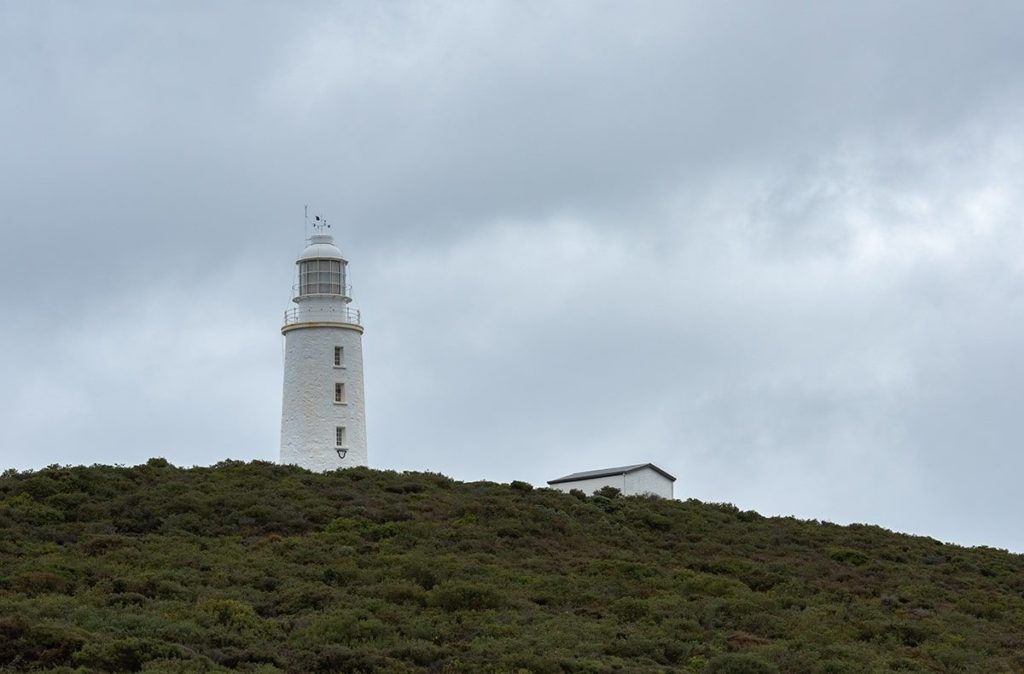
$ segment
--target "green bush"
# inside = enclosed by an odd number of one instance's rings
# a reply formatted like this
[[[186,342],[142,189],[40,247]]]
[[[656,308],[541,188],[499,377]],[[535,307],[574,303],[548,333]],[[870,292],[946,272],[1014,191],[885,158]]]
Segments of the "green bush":
[[[611,607],[611,612],[623,621],[637,621],[647,616],[649,612],[648,605],[642,600],[628,597],[616,600]]]
[[[395,659],[412,663],[418,667],[432,667],[442,660],[446,655],[446,650],[437,644],[421,639],[410,639],[391,649],[388,654]]]
[[[493,587],[475,583],[454,582],[437,586],[432,590],[430,600],[431,604],[449,611],[497,609],[503,606],[505,602],[501,594]]]
[[[729,653],[720,655],[710,660],[705,670],[709,674],[778,674],[778,668],[771,664],[751,654],[735,653]]]
[[[74,586],[72,581],[65,577],[49,571],[25,571],[15,576],[11,581],[11,587],[16,591],[31,595],[37,595],[51,593],[69,593]]]
[[[139,672],[147,661],[170,657],[176,653],[176,649],[157,641],[149,639],[128,638],[89,643],[74,655],[75,664],[108,672]]]
[[[845,548],[834,549],[829,553],[832,560],[851,564],[855,566],[860,566],[868,562],[870,558],[864,552],[857,550]]]
[[[594,495],[609,499],[619,498],[622,493],[620,489],[610,486],[604,486],[594,491]]]
[[[20,669],[50,668],[70,664],[73,656],[85,644],[85,636],[76,628],[34,624],[20,617],[0,617],[0,671],[5,668]]]
[[[408,582],[398,581],[383,584],[380,588],[380,596],[391,603],[400,604],[406,604],[425,605],[427,601],[427,593],[418,585]]]
[[[5,515],[18,523],[33,526],[43,526],[62,521],[64,516],[60,510],[38,502],[28,493],[20,493],[0,502],[0,515]]]
[[[403,671],[697,672],[1010,671],[1020,670],[1024,613],[1024,556],[986,548],[968,549],[861,525],[847,527],[792,518],[765,518],[731,505],[563,492],[487,482],[461,483],[434,474],[356,469],[317,474],[291,466],[230,461],[211,468],[180,469],[155,459],[140,467],[54,467],[32,472],[5,471],[0,481],[0,667],[4,671],[264,672]]]

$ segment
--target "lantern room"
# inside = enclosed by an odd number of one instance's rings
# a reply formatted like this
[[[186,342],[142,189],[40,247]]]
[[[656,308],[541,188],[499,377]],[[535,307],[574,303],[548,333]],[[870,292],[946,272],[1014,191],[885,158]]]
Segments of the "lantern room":
[[[334,244],[333,236],[326,234],[314,234],[309,241],[309,245],[305,248],[297,261],[298,267],[298,283],[295,288],[295,302],[310,296],[323,295],[341,296],[347,304],[350,300],[349,289],[346,283],[347,262],[342,256],[340,251]]]

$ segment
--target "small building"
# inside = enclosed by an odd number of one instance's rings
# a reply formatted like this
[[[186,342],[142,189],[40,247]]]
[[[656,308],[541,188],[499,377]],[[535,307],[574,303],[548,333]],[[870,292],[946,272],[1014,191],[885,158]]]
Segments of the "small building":
[[[653,495],[669,499],[673,499],[673,488],[676,478],[651,463],[640,464],[574,473],[548,481],[548,486],[566,492],[577,488],[589,495],[600,488],[608,486],[619,489],[623,495]]]

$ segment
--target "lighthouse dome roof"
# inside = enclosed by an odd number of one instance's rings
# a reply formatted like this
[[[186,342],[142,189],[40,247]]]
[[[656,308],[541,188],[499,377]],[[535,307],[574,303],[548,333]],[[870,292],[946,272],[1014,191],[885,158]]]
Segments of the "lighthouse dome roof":
[[[311,259],[324,259],[322,258],[343,260],[344,259],[340,251],[334,243],[333,236],[326,234],[317,234],[310,237],[308,244],[299,257],[299,261]]]

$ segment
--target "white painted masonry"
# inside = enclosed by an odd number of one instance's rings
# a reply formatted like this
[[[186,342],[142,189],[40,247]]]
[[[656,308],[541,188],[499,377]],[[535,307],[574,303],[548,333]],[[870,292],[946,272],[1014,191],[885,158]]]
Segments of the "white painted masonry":
[[[623,495],[653,495],[672,500],[675,478],[652,464],[647,463],[571,474],[548,482],[551,487],[566,492],[577,488],[589,495],[602,487],[609,486],[619,489]]]
[[[294,300],[298,307],[286,313],[282,331],[285,341],[285,351],[280,462],[318,471],[368,465],[361,339],[363,331],[359,313],[348,306],[351,301],[346,283],[347,263],[333,243],[333,237],[322,232],[313,236],[297,262],[300,270]],[[343,383],[344,399],[336,402],[336,386]],[[336,347],[343,348],[341,365],[335,365]],[[342,447],[337,446],[338,428],[343,428],[344,443]],[[317,271],[321,262],[328,271]]]
[[[566,493],[573,489],[581,489],[585,494],[590,495],[596,491],[606,486],[610,486],[618,489],[625,494],[625,476],[622,474],[603,477],[580,480],[564,483],[550,484],[551,487],[558,489]]]
[[[663,474],[649,467],[624,474],[625,486],[623,490],[624,495],[651,494],[669,499],[673,499],[674,483],[674,478],[668,478]]]

